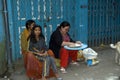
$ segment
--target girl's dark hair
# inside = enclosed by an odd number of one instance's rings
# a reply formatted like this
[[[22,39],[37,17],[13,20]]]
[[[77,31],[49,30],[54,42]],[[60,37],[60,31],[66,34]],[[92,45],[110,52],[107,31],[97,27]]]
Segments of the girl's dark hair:
[[[33,20],[27,20],[25,25],[27,30],[29,27],[27,26],[29,26],[33,23],[35,23],[35,21]]]
[[[39,25],[35,25],[32,29],[31,34],[28,38],[27,40],[31,39],[30,40],[31,42],[36,43],[37,41],[35,37],[35,33],[34,32],[35,28],[40,28],[41,32],[39,36],[39,38],[41,38],[45,39],[45,38],[42,32],[42,27]]]
[[[59,25],[57,29],[60,29],[62,27],[63,28],[67,26],[71,27],[70,26],[70,23],[66,21],[63,21],[60,25],[60,27]]]

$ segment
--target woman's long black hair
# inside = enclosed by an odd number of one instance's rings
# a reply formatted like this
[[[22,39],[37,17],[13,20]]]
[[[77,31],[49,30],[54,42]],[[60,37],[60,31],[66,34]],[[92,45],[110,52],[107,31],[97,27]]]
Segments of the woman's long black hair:
[[[30,25],[33,23],[35,23],[35,21],[33,20],[27,20],[25,25],[27,30],[28,30]]]
[[[39,36],[39,38],[41,38],[45,39],[45,38],[42,32],[42,27],[41,26],[36,24],[32,29],[31,33],[27,40],[31,39],[30,40],[31,42],[36,43],[37,41],[35,37],[35,33],[34,32],[35,28],[38,28],[36,27],[40,28],[41,32]]]
[[[57,27],[57,29],[61,29],[61,26],[63,28],[67,26],[71,27],[70,26],[70,23],[68,21],[64,21],[60,24],[61,25]]]

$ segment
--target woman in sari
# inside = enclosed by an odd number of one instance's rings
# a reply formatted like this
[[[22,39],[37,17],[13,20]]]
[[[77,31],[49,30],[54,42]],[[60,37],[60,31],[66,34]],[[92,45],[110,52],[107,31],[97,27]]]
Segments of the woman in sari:
[[[23,55],[24,63],[25,68],[26,68],[27,62],[27,55],[28,51],[27,53],[28,47],[28,43],[27,39],[28,37],[31,33],[31,31],[34,25],[35,25],[35,21],[33,20],[27,20],[25,25],[26,27],[21,34],[21,50]]]
[[[22,53],[25,53],[26,52],[28,47],[28,43],[27,39],[28,37],[31,33],[31,31],[34,25],[35,25],[35,21],[33,20],[27,20],[26,23],[26,30],[25,28],[21,35],[21,47]]]
[[[57,79],[58,80],[62,80],[62,78],[60,78],[58,74],[56,65],[55,64],[54,57],[49,54],[49,50],[46,45],[44,37],[42,33],[42,29],[40,25],[35,25],[32,30],[31,34],[28,38],[29,42],[29,51],[35,55],[33,56],[36,56],[39,61],[42,62],[43,62],[43,66],[42,71],[43,69],[42,74],[42,78],[43,80],[47,80],[46,77],[47,76],[49,76],[49,72],[50,68],[51,67],[53,71],[54,72]]]

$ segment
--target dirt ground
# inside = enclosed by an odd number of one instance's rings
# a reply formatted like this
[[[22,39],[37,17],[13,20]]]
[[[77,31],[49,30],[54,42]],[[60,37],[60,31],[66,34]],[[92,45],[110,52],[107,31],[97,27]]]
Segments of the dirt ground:
[[[114,58],[115,54],[115,50],[112,49],[108,47],[104,47],[106,48],[92,48],[98,53],[98,57],[99,63],[97,65],[91,66],[87,66],[87,64],[85,62],[81,61],[79,61],[80,66],[79,64],[79,66],[73,65],[70,64],[67,69],[68,74],[67,72],[67,74],[63,74],[59,71],[60,76],[64,79],[62,80],[120,80],[119,78],[120,74],[120,66],[115,63]],[[0,79],[1,80],[29,80],[25,74],[25,69],[24,71],[23,62],[22,59],[18,60],[15,64],[15,70],[8,79],[7,76],[3,76],[5,77]],[[55,78],[50,78],[52,79],[48,79],[51,80],[55,80]]]

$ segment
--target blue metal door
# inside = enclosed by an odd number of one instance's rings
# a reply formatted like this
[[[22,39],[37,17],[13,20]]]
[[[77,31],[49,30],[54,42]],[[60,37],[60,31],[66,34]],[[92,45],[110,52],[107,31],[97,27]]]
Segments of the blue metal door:
[[[3,4],[2,0],[0,0],[0,26],[1,24],[0,29],[0,75],[4,73],[5,73],[5,72],[7,69],[7,65],[6,52],[6,39],[5,35],[6,37],[5,32],[5,28],[4,15]]]
[[[11,0],[11,4],[10,2],[12,8],[11,10],[13,15],[12,19],[13,19],[11,23],[14,23],[12,24],[13,28],[13,31],[11,28],[11,32],[14,32],[10,34],[15,37],[12,37],[12,42],[13,60],[17,59],[17,58],[21,57],[20,46],[20,35],[23,30],[24,28],[25,30],[25,23],[28,19],[32,19],[36,21],[36,23],[41,25],[43,29],[43,32],[45,36],[46,42],[48,43],[50,35],[52,32],[61,21],[63,18],[64,20],[64,9],[63,5],[65,4],[63,0],[24,0],[26,1],[22,0]],[[59,7],[56,7],[57,6]]]
[[[120,40],[120,0],[89,0],[88,3],[89,7],[88,5],[88,40],[89,46],[98,46],[106,44],[105,45],[112,43],[114,43]]]
[[[73,39],[82,41],[82,42],[90,44],[88,45],[91,46],[98,46],[102,44],[107,44],[116,42],[120,39],[119,34],[120,36],[120,26],[119,28],[120,22],[120,1],[118,0],[8,0],[9,18],[9,22],[11,38],[12,46],[12,52],[13,60],[17,59],[17,58],[21,57],[20,50],[20,35],[23,30],[25,27],[25,23],[28,19],[32,19],[36,21],[36,23],[41,25],[42,26],[46,41],[48,43],[51,34],[62,21],[65,20],[69,21],[71,25],[70,34],[71,35]]]
[[[75,24],[75,29],[73,29],[74,31],[75,36],[76,40],[78,40],[82,42],[83,43],[87,43],[88,37],[88,0],[76,0],[75,9],[75,15],[74,13],[75,17],[75,22],[74,20]]]
[[[44,33],[47,44],[49,41],[49,39],[51,34],[62,21],[65,20],[69,21],[71,25],[70,34],[73,38],[73,39],[78,40],[83,40],[81,41],[86,42],[87,37],[86,32],[87,32],[86,27],[87,27],[87,23],[85,22],[88,20],[83,18],[88,16],[84,15],[84,13],[88,14],[86,12],[87,8],[80,8],[80,5],[87,5],[87,0],[53,0],[12,0],[7,3],[11,5],[8,6],[9,12],[9,22],[11,38],[12,46],[12,54],[13,60],[17,59],[17,58],[21,57],[20,50],[20,35],[23,30],[25,27],[25,23],[28,19],[32,19],[36,21],[36,23],[41,25],[43,29],[43,33]],[[83,11],[83,13],[79,13]],[[83,16],[82,18],[79,16]],[[80,26],[83,25],[83,27]],[[77,30],[77,34],[76,31],[76,29]],[[77,17],[76,14],[78,15]],[[77,13],[75,12],[77,11]],[[80,28],[78,29],[76,28]],[[82,38],[83,37],[85,38]]]

